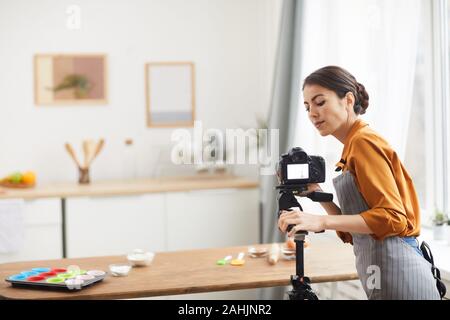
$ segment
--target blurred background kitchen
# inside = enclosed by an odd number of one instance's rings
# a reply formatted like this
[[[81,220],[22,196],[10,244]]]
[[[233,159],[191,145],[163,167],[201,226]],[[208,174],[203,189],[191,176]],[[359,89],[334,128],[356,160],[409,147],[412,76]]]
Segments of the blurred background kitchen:
[[[450,0],[190,0],[112,1],[0,0],[0,178],[0,262],[124,254],[136,248],[160,251],[265,243],[284,239],[276,230],[274,176],[261,175],[260,164],[223,164],[215,158],[204,165],[177,165],[172,160],[174,130],[184,128],[194,137],[194,121],[199,121],[204,129],[271,128],[280,130],[280,153],[292,146],[301,146],[310,153],[323,156],[327,162],[328,178],[324,187],[331,193],[335,162],[339,161],[342,145],[331,137],[321,138],[309,122],[302,106],[301,83],[305,76],[322,66],[336,64],[348,69],[367,89],[370,95],[370,109],[363,119],[390,141],[401,157],[414,180],[422,207],[423,237],[430,241],[445,275],[450,276],[449,178],[450,166],[450,69],[449,62]],[[85,78],[69,78],[85,68],[97,78],[95,85]],[[184,105],[182,112],[167,113],[164,108],[171,100]],[[86,153],[90,164],[83,182],[74,159],[84,168]],[[351,291],[323,285],[323,296]],[[235,293],[234,298],[257,298],[256,289]],[[305,201],[305,210],[323,214],[319,206]],[[355,293],[347,299],[364,297],[357,283],[350,283]],[[223,150],[226,159],[231,151],[225,146]],[[258,146],[249,142],[247,152]]]

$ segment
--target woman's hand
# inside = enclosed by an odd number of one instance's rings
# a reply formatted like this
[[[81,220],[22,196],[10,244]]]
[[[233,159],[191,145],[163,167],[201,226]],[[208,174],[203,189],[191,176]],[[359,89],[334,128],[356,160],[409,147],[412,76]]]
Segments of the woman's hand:
[[[304,212],[298,209],[291,211],[282,210],[278,222],[278,227],[282,232],[286,232],[287,227],[290,225],[295,225],[288,234],[289,236],[293,236],[297,231],[301,230],[315,232],[319,232],[325,230],[325,225],[324,221],[326,216],[310,214]]]

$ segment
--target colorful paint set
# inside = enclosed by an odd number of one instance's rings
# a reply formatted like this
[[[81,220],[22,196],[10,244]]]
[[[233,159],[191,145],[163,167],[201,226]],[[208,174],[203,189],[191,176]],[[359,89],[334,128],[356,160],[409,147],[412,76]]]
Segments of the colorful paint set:
[[[79,290],[103,280],[106,276],[106,272],[99,270],[90,270],[88,271],[77,268],[73,269],[69,268],[66,269],[62,268],[33,268],[33,269],[20,272],[19,274],[12,275],[5,279],[7,282],[11,283],[13,287],[31,288],[54,289],[75,290]]]

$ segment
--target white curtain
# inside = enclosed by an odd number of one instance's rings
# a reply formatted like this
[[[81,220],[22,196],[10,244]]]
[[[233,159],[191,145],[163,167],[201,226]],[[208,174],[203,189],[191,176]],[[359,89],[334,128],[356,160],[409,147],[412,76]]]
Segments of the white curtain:
[[[418,33],[421,4],[421,0],[306,0],[304,11],[302,64],[300,68],[303,79],[314,70],[327,65],[338,65],[348,70],[366,87],[370,97],[370,104],[366,114],[362,116],[363,120],[387,139],[402,159],[404,158],[412,98],[412,94],[418,44]],[[317,134],[307,118],[307,114],[303,109],[303,97],[300,98],[297,131],[295,137],[296,144],[303,146],[312,152],[320,153],[336,163],[339,158],[342,145],[333,138],[324,139]]]
[[[300,73],[302,33],[301,28],[303,1],[299,0],[284,0],[281,15],[280,27],[274,76],[271,106],[269,113],[269,128],[278,130],[279,134],[279,141],[270,141],[270,144],[275,143],[279,143],[279,152],[284,153],[292,143],[295,130],[299,100],[298,88],[300,87]],[[267,243],[284,241],[285,237],[278,229],[277,224],[277,216],[278,204],[276,198],[275,186],[278,184],[275,175],[263,175],[261,178],[261,197],[262,242]],[[283,299],[286,289],[282,287],[261,289],[260,299]],[[271,153],[272,161],[277,162],[279,155]]]

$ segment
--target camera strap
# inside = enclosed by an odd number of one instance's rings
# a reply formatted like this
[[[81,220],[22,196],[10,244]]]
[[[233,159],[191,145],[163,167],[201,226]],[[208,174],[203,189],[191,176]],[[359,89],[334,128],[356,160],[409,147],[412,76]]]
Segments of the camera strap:
[[[421,250],[425,259],[431,264],[431,269],[433,276],[436,280],[436,285],[439,292],[441,298],[445,297],[446,291],[446,287],[442,280],[441,279],[440,271],[434,264],[434,259],[429,246],[425,241],[423,241],[420,247]]]

